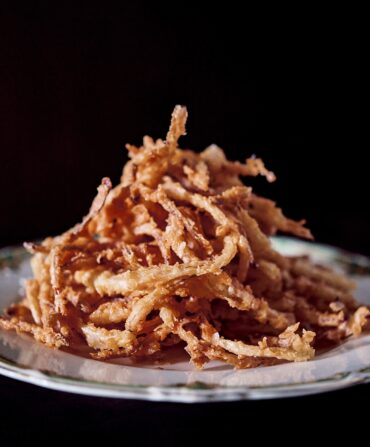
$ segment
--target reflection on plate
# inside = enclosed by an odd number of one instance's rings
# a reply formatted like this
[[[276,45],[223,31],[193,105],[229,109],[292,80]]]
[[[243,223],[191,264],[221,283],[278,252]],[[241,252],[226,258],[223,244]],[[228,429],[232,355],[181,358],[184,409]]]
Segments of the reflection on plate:
[[[186,360],[166,365],[147,365],[138,367],[133,365],[102,362],[51,349],[37,343],[27,335],[20,335],[10,332],[0,331],[0,373],[9,377],[54,389],[97,396],[183,402],[222,401],[231,400],[272,398],[303,395],[332,390],[370,381],[370,335],[364,335],[358,338],[351,339],[335,349],[318,356],[312,361],[301,363],[292,363],[247,370],[233,370],[230,366],[212,361],[202,371],[194,370],[193,366]],[[287,238],[274,238],[274,244],[279,251],[287,255],[309,254],[314,261],[329,265],[350,274],[358,284],[357,299],[370,305],[370,262],[368,258],[343,252],[337,249]],[[5,308],[16,299],[20,286],[20,280],[30,275],[29,257],[23,248],[8,248],[0,250],[0,309]]]

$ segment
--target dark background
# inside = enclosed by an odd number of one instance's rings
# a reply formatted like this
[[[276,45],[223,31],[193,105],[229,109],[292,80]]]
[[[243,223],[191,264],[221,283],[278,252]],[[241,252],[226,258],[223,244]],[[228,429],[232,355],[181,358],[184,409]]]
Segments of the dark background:
[[[6,6],[1,2],[0,12],[0,245],[7,245],[62,232],[84,216],[102,176],[109,176],[117,183],[126,156],[124,146],[126,142],[139,144],[143,135],[165,137],[173,107],[178,103],[187,105],[190,115],[183,145],[200,150],[213,142],[224,148],[229,158],[242,159],[254,153],[264,158],[268,167],[276,172],[279,181],[270,186],[257,179],[253,184],[259,192],[277,200],[290,217],[306,219],[318,240],[370,255],[368,196],[368,165],[364,158],[368,147],[368,134],[364,111],[368,102],[368,82],[366,38],[360,12],[341,11],[338,5],[332,11],[266,7],[260,14],[226,5],[201,8],[187,3],[173,3],[165,7],[153,2],[149,7],[128,1],[119,7],[108,2],[48,2],[29,2],[29,6]],[[317,397],[274,402],[190,406],[139,403],[70,396],[1,379],[2,406],[7,409],[5,423],[16,428],[18,411],[22,407],[28,429],[37,428],[40,421],[48,421],[45,426],[57,430],[61,418],[69,431],[77,427],[83,430],[100,429],[117,433],[121,425],[140,432],[145,440],[154,433],[157,441],[166,439],[172,446],[200,421],[200,426],[212,427],[213,436],[223,430],[233,438],[238,418],[246,429],[249,421],[273,421],[273,426],[292,424],[293,417],[321,425],[334,406],[344,421],[349,416],[343,400],[360,401],[370,394],[366,387]],[[320,409],[313,414],[301,409],[311,405]],[[166,434],[172,426],[172,437]]]
[[[363,109],[367,102],[365,86],[367,77],[365,43],[361,25],[351,23],[351,17],[339,17],[334,13],[298,11],[293,21],[292,10],[266,11],[261,15],[214,6],[205,11],[191,5],[172,7],[127,5],[119,7],[104,3],[64,6],[62,2],[49,2],[51,6],[36,2],[28,6],[3,8],[0,26],[0,185],[1,193],[0,244],[5,245],[60,232],[70,227],[85,214],[101,178],[108,175],[117,183],[126,156],[124,146],[126,142],[139,144],[144,133],[160,138],[165,136],[173,106],[178,103],[187,105],[189,110],[188,135],[181,144],[199,150],[214,142],[223,147],[230,158],[242,159],[253,153],[263,157],[270,168],[276,172],[279,180],[271,186],[257,181],[257,190],[277,200],[287,214],[295,218],[306,218],[318,241],[334,244],[364,253],[370,254],[369,212],[367,195],[368,167],[364,154],[369,144]]]

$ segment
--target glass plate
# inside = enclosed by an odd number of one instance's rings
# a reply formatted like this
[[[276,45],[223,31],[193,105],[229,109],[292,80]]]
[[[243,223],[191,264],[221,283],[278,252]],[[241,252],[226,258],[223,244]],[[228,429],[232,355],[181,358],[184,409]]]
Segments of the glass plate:
[[[370,335],[364,335],[358,338],[350,339],[338,347],[308,362],[287,364],[246,370],[235,370],[231,367],[217,362],[211,362],[201,371],[196,370],[188,361],[182,361],[174,364],[137,366],[97,361],[48,348],[36,342],[27,335],[18,335],[12,332],[0,331],[0,374],[37,385],[63,391],[98,396],[180,402],[226,401],[249,399],[262,399],[304,395],[328,391],[370,381]],[[351,254],[335,248],[288,238],[273,238],[273,245],[282,253],[288,255],[309,254],[314,261],[331,266],[352,276],[358,285],[357,298],[364,303],[370,304],[370,259],[362,256]],[[31,275],[28,255],[22,247],[11,247],[0,250],[0,309],[4,308],[16,300],[21,286],[21,280]]]

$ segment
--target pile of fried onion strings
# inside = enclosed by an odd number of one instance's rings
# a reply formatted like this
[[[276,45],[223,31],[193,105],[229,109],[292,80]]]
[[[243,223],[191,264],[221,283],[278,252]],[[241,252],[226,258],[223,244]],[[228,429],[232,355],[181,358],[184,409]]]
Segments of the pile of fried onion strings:
[[[275,180],[274,174],[267,170],[259,158],[248,158],[244,164],[228,161],[220,148],[214,145],[199,153],[179,149],[178,140],[185,132],[187,109],[176,105],[166,140],[154,140],[146,135],[141,148],[127,144],[130,160],[125,166],[120,183],[113,190],[109,178],[103,179],[89,212],[82,222],[60,236],[45,239],[40,245],[27,242],[26,247],[33,255],[31,261],[34,277],[25,281],[25,298],[7,309],[5,316],[0,319],[0,328],[31,334],[37,340],[51,347],[69,349],[83,348],[96,360],[127,356],[136,361],[160,358],[161,354],[175,346],[185,348],[195,366],[200,368],[210,360],[221,360],[240,369],[287,361],[303,361],[314,357],[316,347],[335,345],[347,337],[359,335],[367,323],[369,309],[358,305],[351,294],[354,285],[349,279],[321,266],[315,266],[305,257],[286,258],[272,248],[269,237],[279,231],[310,240],[311,234],[302,224],[286,218],[273,202],[257,195],[239,178],[262,175],[270,182]]]

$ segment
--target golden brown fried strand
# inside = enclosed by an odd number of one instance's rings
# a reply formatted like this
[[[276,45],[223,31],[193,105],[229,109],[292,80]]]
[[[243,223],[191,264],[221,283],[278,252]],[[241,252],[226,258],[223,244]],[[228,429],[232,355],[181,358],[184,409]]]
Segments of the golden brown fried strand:
[[[132,307],[131,313],[127,319],[125,327],[128,330],[132,332],[137,332],[141,325],[152,310],[157,306],[158,306],[159,300],[163,299],[169,295],[169,290],[165,287],[156,287],[156,288],[143,297],[137,301],[135,303]]]
[[[305,276],[300,276],[294,280],[292,286],[298,293],[308,297],[313,301],[330,302],[328,303],[338,302],[341,308],[348,306],[351,309],[356,308],[356,304],[354,298],[349,292],[332,286],[335,284],[330,286],[326,284],[322,280],[316,279],[311,279]]]
[[[219,273],[224,265],[227,265],[236,254],[236,241],[234,235],[227,235],[224,239],[224,247],[221,253],[210,260],[198,261],[193,261],[185,264],[165,265],[143,268],[141,267],[135,270],[122,273],[116,275],[111,272],[105,271],[100,268],[88,271],[79,271],[75,272],[75,278],[76,282],[84,285],[92,290],[96,290],[99,295],[125,295],[136,290],[144,290],[150,288],[153,283],[159,286],[162,284],[192,276],[200,276],[209,273]]]
[[[68,343],[65,339],[61,334],[57,333],[50,328],[45,327],[41,327],[35,324],[28,323],[19,319],[13,316],[11,319],[0,318],[0,328],[7,330],[14,330],[19,333],[26,333],[30,334],[38,341],[45,344],[50,347],[59,348],[63,346],[68,346]]]
[[[72,229],[72,233],[76,235],[82,232],[93,218],[96,217],[103,207],[108,195],[109,191],[111,190],[112,186],[111,182],[109,178],[106,177],[102,179],[101,184],[98,188],[98,193],[94,199],[90,208],[89,212],[83,219],[81,223],[77,225]]]
[[[91,237],[97,237],[113,241],[122,240],[126,242],[130,242],[129,238],[131,237],[130,224],[132,219],[131,210],[134,204],[130,198],[130,188],[121,183],[115,187],[108,195],[104,206],[100,211],[98,216],[90,223],[89,227]]]
[[[47,254],[48,253],[48,249],[42,245],[37,244],[32,242],[24,242],[23,246],[29,253],[33,255],[39,252]]]
[[[47,256],[42,253],[36,253],[31,260],[31,265],[35,278],[38,282],[39,286],[39,295],[38,300],[41,313],[41,321],[44,328],[49,328],[53,327],[56,319],[57,318],[54,305],[54,297],[51,283],[50,272],[50,264]]]
[[[222,176],[229,178],[230,183],[226,183],[228,187],[230,185],[240,184],[239,176],[256,176],[261,175],[265,176],[268,181],[272,182],[276,180],[274,173],[266,169],[262,160],[258,158],[251,158],[247,159],[245,164],[241,164],[240,162],[231,162],[227,160],[222,149],[215,145],[211,145],[199,155],[208,165],[212,174],[213,180],[216,180],[216,184],[225,184],[225,180],[222,180]]]
[[[144,137],[142,147],[127,146],[131,160],[124,168],[120,184],[111,190],[110,180],[104,178],[89,212],[82,222],[60,236],[48,238],[40,245],[28,244],[27,248],[33,255],[32,264],[34,279],[26,281],[26,298],[9,309],[6,317],[0,319],[0,327],[30,333],[36,339],[51,346],[77,346],[82,342],[89,347],[94,358],[105,359],[121,356],[129,356],[135,359],[146,359],[182,341],[194,364],[200,368],[209,360],[220,360],[239,368],[272,364],[277,362],[306,360],[314,356],[314,347],[323,339],[339,342],[349,336],[361,334],[368,321],[369,309],[358,306],[351,294],[352,282],[329,270],[314,266],[305,259],[287,259],[273,249],[268,236],[280,230],[302,237],[312,238],[302,223],[287,219],[272,201],[254,195],[251,188],[243,185],[239,176],[264,175],[269,182],[276,179],[259,158],[248,158],[245,164],[228,161],[220,148],[213,145],[200,154],[178,149],[178,139],[185,134],[186,108],[178,106],[174,110],[166,141]],[[313,326],[317,332],[317,342],[310,330]],[[303,328],[302,336],[297,333],[298,324]]]
[[[253,254],[255,260],[263,259],[272,261],[281,268],[286,268],[287,262],[285,258],[274,250],[272,248],[270,240],[261,230],[256,220],[252,218],[246,210],[242,209],[236,209],[235,218],[243,228],[245,232],[252,250]]]
[[[329,286],[333,287],[345,292],[352,290],[355,286],[354,282],[350,280],[343,275],[338,274],[331,270],[321,267],[317,266],[313,266],[307,259],[301,258],[292,258],[290,261],[290,270],[293,274],[305,277],[316,281],[325,283]]]
[[[166,264],[168,264],[170,260],[171,256],[170,251],[170,247],[166,240],[164,232],[159,228],[157,224],[151,216],[144,204],[140,204],[135,206],[132,210],[135,217],[135,220],[133,232],[136,235],[147,235],[153,238],[156,242],[160,250],[163,259]]]
[[[223,236],[230,231],[236,231],[236,226],[232,220],[227,218],[224,212],[218,206],[213,203],[212,199],[197,193],[191,193],[183,188],[181,184],[173,181],[167,177],[164,180],[163,189],[172,200],[183,201],[188,203],[196,208],[208,213],[215,221],[218,225],[216,232],[216,236]]]
[[[344,314],[342,310],[336,313],[328,312],[322,312],[318,311],[315,307],[309,304],[304,298],[300,297],[296,297],[295,308],[296,314],[298,319],[306,324],[315,325],[322,327],[338,327],[344,319]]]
[[[297,222],[287,218],[283,214],[280,208],[277,208],[275,203],[271,200],[256,196],[257,195],[252,195],[248,211],[253,218],[255,218],[266,234],[272,235],[279,231],[292,234],[296,236],[308,239],[313,239],[311,232],[303,226],[306,222],[304,221]]]
[[[195,164],[194,168],[184,164],[184,172],[191,186],[196,189],[203,191],[208,191],[209,187],[209,171],[206,163],[201,160]]]
[[[238,355],[250,357],[271,357],[283,360],[294,361],[302,361],[311,359],[314,355],[315,351],[310,345],[314,338],[315,334],[314,332],[303,330],[302,337],[295,333],[298,329],[299,323],[290,326],[282,333],[278,336],[278,346],[269,347],[265,338],[257,345],[259,346],[247,345],[240,341],[233,341],[224,339],[217,334],[213,335],[213,343],[217,346],[221,347],[228,351]]]
[[[110,351],[114,351],[118,349],[123,350],[127,355],[134,350],[136,343],[136,336],[127,330],[122,331],[114,329],[108,330],[104,328],[100,328],[91,323],[81,327],[81,329],[86,338],[87,344],[94,349]]]
[[[364,306],[361,306],[352,314],[347,323],[345,323],[345,331],[347,336],[353,335],[358,336],[361,334],[363,328],[366,324],[370,313],[369,309]]]
[[[185,124],[187,120],[188,114],[186,107],[181,106],[177,105],[174,110],[172,114],[170,126],[169,130],[166,137],[166,142],[171,146],[177,146],[178,139],[182,136],[186,134]]]
[[[250,263],[253,262],[254,259],[252,251],[247,239],[242,233],[239,237],[238,244],[239,258],[237,274],[236,274],[238,281],[242,283],[246,280]]]
[[[182,232],[183,234],[185,229],[192,238],[194,242],[198,243],[206,251],[207,255],[211,255],[213,252],[213,248],[209,241],[204,236],[201,232],[197,231],[196,224],[191,218],[183,214],[179,208],[166,194],[162,187],[158,187],[153,193],[147,196],[149,200],[157,201],[169,214],[169,218],[171,220],[168,224],[166,229],[176,222],[182,226]],[[185,242],[185,249],[189,251],[187,260],[197,258]],[[172,240],[176,240],[175,236]],[[185,241],[184,237],[183,241]]]
[[[121,298],[113,301],[108,301],[100,305],[97,309],[90,313],[89,318],[90,322],[99,325],[105,325],[115,323],[119,323],[127,319],[131,312],[131,307],[126,299]]]

